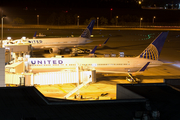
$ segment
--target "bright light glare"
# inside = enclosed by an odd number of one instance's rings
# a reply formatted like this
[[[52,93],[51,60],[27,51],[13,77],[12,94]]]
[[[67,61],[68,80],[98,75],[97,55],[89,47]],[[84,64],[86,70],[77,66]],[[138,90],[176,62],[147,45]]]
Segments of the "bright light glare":
[[[180,64],[173,64],[173,66],[175,66],[179,68],[180,68]]]
[[[11,40],[11,37],[7,37],[8,40]]]
[[[30,55],[25,55],[26,58],[30,58]]]
[[[165,63],[169,63],[173,66],[180,68],[180,61],[171,62],[167,61],[162,61]]]
[[[23,40],[27,39],[25,38],[27,37],[22,37]]]
[[[180,68],[180,61],[176,61],[175,64],[171,64],[174,66]]]

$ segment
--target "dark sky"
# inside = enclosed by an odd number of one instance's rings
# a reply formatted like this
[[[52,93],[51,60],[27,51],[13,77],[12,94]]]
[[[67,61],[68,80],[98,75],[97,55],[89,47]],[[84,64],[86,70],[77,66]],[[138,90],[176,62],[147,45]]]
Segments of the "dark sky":
[[[0,7],[26,7],[43,8],[57,8],[61,7],[68,8],[106,8],[110,7],[119,8],[137,8],[138,6],[138,2],[135,2],[140,0],[48,0],[50,1],[42,0],[23,0],[25,1],[19,0],[0,0]],[[165,4],[172,3],[177,4],[175,3],[180,3],[180,0],[143,0],[142,5],[147,6],[152,6],[155,4],[158,6],[164,6]]]
[[[43,5],[50,6],[56,6],[60,5],[61,7],[61,5],[70,6],[74,4],[76,5],[78,4],[86,6],[86,5],[90,4],[94,4],[96,6],[95,4],[98,4],[106,2],[107,3],[113,3],[111,4],[120,3],[131,3],[137,0],[73,0],[75,1],[71,0],[51,0],[47,1],[43,0],[23,0],[25,1],[19,0],[1,0],[0,2],[0,6],[16,6],[14,5],[19,6],[39,6]],[[162,4],[167,3],[179,3],[179,0],[143,0],[144,3],[148,3],[150,4],[155,3],[159,4],[164,3]]]
[[[93,17],[99,17],[103,16],[109,19],[110,22],[110,16],[114,17],[115,16],[123,16],[128,15],[132,16],[135,15],[139,18],[140,17],[144,17],[144,22],[152,22],[152,17],[157,15],[156,22],[166,22],[170,20],[173,22],[176,20],[176,22],[179,22],[180,18],[178,18],[179,12],[179,10],[174,11],[170,10],[169,11],[155,10],[142,10],[140,6],[133,0],[129,0],[127,3],[128,0],[73,0],[75,1],[69,0],[63,0],[65,1],[57,0],[52,0],[48,1],[42,0],[27,0],[23,1],[19,0],[0,0],[0,14],[2,14],[2,9],[4,14],[10,17],[3,22],[8,23],[9,23],[13,21],[14,18],[18,17],[24,19],[26,24],[36,24],[37,16],[38,15],[40,15],[40,23],[42,24],[46,24],[47,19],[54,13],[59,13],[63,11],[68,11],[68,14],[75,15],[80,15],[82,25],[85,20],[90,18]],[[144,4],[146,4],[146,6],[151,6],[155,4],[158,6],[158,5],[162,5],[168,3],[175,3],[179,0],[174,1],[170,0],[144,0]],[[113,8],[113,11],[111,13],[110,8]],[[121,20],[120,17],[119,20]]]
[[[128,0],[132,2],[130,2],[126,3],[128,2],[125,0],[119,0],[121,1],[115,0],[51,0],[47,1],[43,0],[26,0],[22,2],[23,1],[17,0],[1,0],[0,2],[0,6],[7,6],[16,7],[14,6],[19,7],[39,7],[43,8],[48,7],[46,8],[56,7],[54,8],[63,7],[73,7],[73,8],[77,7],[81,7],[86,8],[86,7],[90,8],[93,7],[91,8],[104,7],[124,7],[122,6],[126,4],[130,5],[131,3],[135,3],[135,1],[133,0]]]

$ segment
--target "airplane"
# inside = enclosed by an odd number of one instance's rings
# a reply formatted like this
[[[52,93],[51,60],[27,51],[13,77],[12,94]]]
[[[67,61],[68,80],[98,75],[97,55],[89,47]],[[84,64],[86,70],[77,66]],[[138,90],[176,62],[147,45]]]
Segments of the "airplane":
[[[76,67],[77,65],[80,66],[85,66],[85,68],[95,69],[96,71],[96,73],[124,73],[128,74],[129,77],[130,75],[130,79],[127,79],[133,82],[137,80],[132,76],[132,73],[141,73],[145,71],[147,67],[156,67],[164,64],[166,64],[161,61],[158,60],[159,57],[163,46],[168,34],[168,32],[161,32],[154,40],[139,56],[135,57],[110,57],[100,58],[96,57],[88,58],[54,58],[50,59],[44,58],[30,58],[29,57],[28,62],[33,70],[39,70],[50,66],[53,66],[53,70],[55,70],[72,69]],[[42,67],[42,68],[40,67],[41,65]]]
[[[36,31],[33,37],[33,39],[24,39],[27,41],[32,44],[32,48],[33,50],[40,49],[48,49],[49,53],[56,53],[60,52],[60,50],[67,48],[69,48],[81,46],[92,42],[91,36],[95,21],[96,20],[92,20],[85,30],[82,33],[79,37],[67,38],[36,38]],[[14,40],[17,41],[19,40]]]

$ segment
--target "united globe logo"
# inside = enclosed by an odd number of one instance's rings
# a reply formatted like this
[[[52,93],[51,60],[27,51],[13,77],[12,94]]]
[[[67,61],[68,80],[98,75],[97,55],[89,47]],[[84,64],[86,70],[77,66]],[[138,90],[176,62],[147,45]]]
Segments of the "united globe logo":
[[[81,37],[86,38],[90,38],[90,33],[89,29],[86,28],[81,35]]]
[[[139,57],[142,58],[150,59],[155,60],[159,59],[158,58],[158,51],[156,47],[152,44],[150,44],[140,55]]]

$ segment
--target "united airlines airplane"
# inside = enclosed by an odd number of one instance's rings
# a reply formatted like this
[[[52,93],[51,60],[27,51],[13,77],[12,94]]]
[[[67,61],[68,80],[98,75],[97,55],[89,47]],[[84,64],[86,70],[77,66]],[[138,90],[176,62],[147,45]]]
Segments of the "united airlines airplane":
[[[158,60],[159,57],[163,46],[168,34],[168,32],[162,32],[156,38],[139,56],[135,57],[122,57],[124,58],[119,57],[115,58],[116,57],[102,58],[95,57],[91,58],[49,58],[51,59],[43,58],[29,58],[28,61],[29,65],[31,66],[30,69],[35,70],[42,70],[42,68],[52,68],[53,65],[53,70],[57,69],[58,71],[61,70],[70,68],[71,69],[76,67],[76,65],[82,66],[86,68],[91,68],[95,69],[97,73],[127,73],[130,77],[132,81],[134,80],[133,75],[132,77],[131,73],[143,72],[148,67],[154,67],[159,66],[163,64],[164,63]]]
[[[35,49],[48,49],[50,53],[57,53],[62,49],[66,48],[67,47],[76,47],[87,44],[87,43],[91,43],[92,41],[91,37],[90,39],[92,32],[93,28],[95,21],[96,20],[92,20],[85,30],[82,33],[79,37],[68,38],[34,38],[35,37],[36,37],[36,32],[34,36],[33,39],[27,39],[25,40],[32,44],[33,51]]]

